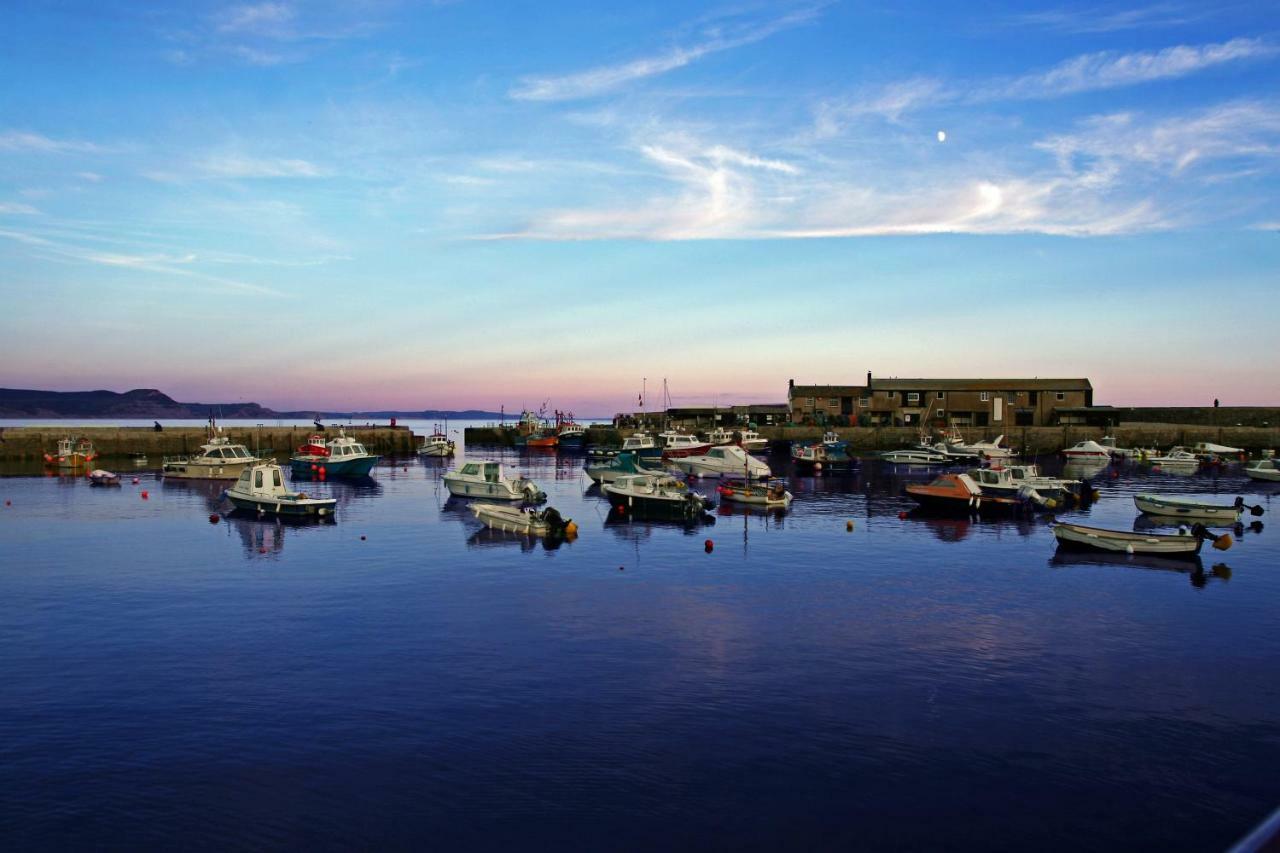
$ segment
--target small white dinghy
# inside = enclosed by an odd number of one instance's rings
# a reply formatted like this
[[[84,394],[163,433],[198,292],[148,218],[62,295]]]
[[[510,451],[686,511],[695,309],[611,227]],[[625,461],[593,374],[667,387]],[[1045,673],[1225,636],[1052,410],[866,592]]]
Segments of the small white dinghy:
[[[1243,498],[1238,496],[1233,504],[1213,503],[1186,497],[1139,494],[1134,496],[1134,501],[1138,510],[1146,514],[1178,518],[1180,520],[1192,521],[1216,525],[1233,525],[1238,522],[1242,513],[1247,507],[1253,516],[1260,516],[1265,512],[1261,505],[1247,506]]]
[[[766,482],[731,479],[723,482],[716,490],[724,501],[752,506],[760,506],[770,509],[784,509],[788,507],[794,496],[787,490],[785,480],[773,479]]]
[[[570,519],[564,519],[556,509],[549,507],[542,510],[523,509],[509,505],[505,505],[483,502],[476,502],[469,506],[475,517],[489,527],[500,531],[545,537],[549,536],[571,538],[577,535],[577,525]]]
[[[1200,523],[1173,535],[1155,534],[1111,530],[1061,522],[1057,522],[1052,527],[1059,547],[1080,548],[1119,553],[1193,557],[1198,554],[1205,540],[1211,540],[1217,550],[1228,550],[1233,542],[1229,534],[1218,536],[1209,533]]]

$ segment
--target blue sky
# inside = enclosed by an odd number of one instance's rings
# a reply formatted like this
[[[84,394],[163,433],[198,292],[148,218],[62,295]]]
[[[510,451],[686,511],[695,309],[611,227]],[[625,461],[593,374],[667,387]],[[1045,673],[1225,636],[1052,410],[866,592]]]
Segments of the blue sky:
[[[1089,376],[1102,403],[1280,403],[1273,315],[1280,268],[1280,3],[1084,5],[785,3],[694,4],[297,2],[262,3],[16,3],[0,15],[0,290],[0,385],[67,389],[157,387],[186,400],[254,400],[280,408],[559,406],[602,415],[633,405],[643,378],[668,382],[678,402],[781,401],[787,382],[854,382],[865,376]]]

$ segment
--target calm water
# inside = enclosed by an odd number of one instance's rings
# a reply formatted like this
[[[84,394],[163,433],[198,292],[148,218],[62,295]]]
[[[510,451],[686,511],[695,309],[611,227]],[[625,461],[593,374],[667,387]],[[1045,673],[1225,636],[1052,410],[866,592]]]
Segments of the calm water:
[[[0,841],[7,850],[42,847],[637,848],[1217,849],[1231,843],[1280,802],[1280,556],[1277,494],[1247,483],[1238,470],[1178,477],[1131,468],[1098,482],[1103,498],[1088,511],[1062,514],[1129,529],[1136,515],[1129,496],[1140,490],[1250,497],[1268,507],[1264,529],[1247,529],[1227,554],[1206,548],[1199,572],[1134,560],[1058,559],[1045,523],[899,519],[907,473],[868,465],[855,477],[795,480],[796,501],[786,516],[719,514],[709,527],[605,522],[607,506],[581,474],[581,457],[478,451],[530,474],[581,527],[579,540],[557,548],[484,530],[442,487],[440,460],[385,463],[367,484],[308,484],[305,490],[339,497],[338,523],[303,527],[229,517],[210,523],[222,485],[162,482],[148,471],[139,484],[100,490],[77,478],[16,476],[1,478],[0,582]]]

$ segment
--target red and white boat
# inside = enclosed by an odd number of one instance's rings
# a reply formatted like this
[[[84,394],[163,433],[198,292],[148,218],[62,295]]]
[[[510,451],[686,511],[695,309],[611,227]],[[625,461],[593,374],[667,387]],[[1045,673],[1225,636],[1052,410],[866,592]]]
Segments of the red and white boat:
[[[663,458],[676,458],[705,455],[713,445],[691,434],[669,432],[660,435],[665,441],[662,452]]]

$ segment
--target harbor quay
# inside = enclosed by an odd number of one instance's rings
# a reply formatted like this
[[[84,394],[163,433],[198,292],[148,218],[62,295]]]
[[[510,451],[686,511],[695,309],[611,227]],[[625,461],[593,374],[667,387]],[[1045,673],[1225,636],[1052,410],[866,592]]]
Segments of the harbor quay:
[[[1086,439],[1097,441],[1105,435],[1113,436],[1119,445],[1137,447],[1166,447],[1211,442],[1242,448],[1253,452],[1280,447],[1280,427],[1222,427],[1205,424],[1155,424],[1141,423],[1111,427],[1069,426],[965,429],[964,436],[972,440],[991,440],[1003,435],[1003,443],[1030,454],[1056,453]],[[756,431],[771,443],[808,442],[818,440],[827,432],[834,432],[854,451],[872,452],[914,445],[919,439],[919,429],[912,427],[826,427],[787,424],[776,426],[759,426]],[[517,431],[509,427],[467,427],[464,437],[468,446],[514,447]],[[617,446],[637,429],[591,426],[586,431],[587,444]]]
[[[92,442],[97,453],[104,458],[125,457],[137,454],[160,457],[193,454],[209,441],[206,427],[165,427],[161,432],[145,427],[75,426],[40,426],[0,428],[0,460],[20,461],[41,459],[61,439],[71,436]],[[229,427],[224,434],[233,441],[243,444],[251,450],[258,449],[286,457],[318,431],[312,426],[265,426],[259,427]],[[347,434],[358,439],[370,452],[382,454],[412,454],[422,440],[405,426],[342,426]],[[328,439],[339,435],[337,426],[329,426],[323,432]]]

